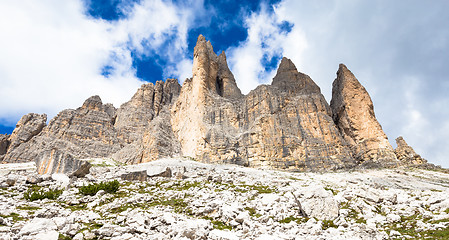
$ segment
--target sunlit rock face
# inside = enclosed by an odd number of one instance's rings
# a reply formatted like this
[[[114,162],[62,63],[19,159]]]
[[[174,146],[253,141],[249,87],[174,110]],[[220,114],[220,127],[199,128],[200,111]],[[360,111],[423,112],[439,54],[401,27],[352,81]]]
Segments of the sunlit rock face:
[[[309,76],[299,72],[289,59],[283,58],[271,85],[263,85],[258,87],[245,96],[240,93],[223,57],[223,53],[217,57],[210,44],[200,35],[195,51],[193,69],[193,78],[184,83],[179,99],[172,108],[172,124],[174,132],[181,145],[183,154],[207,162],[215,162],[234,163],[258,167],[267,167],[303,170],[323,170],[347,168],[355,167],[355,162],[348,147],[333,122],[330,109],[319,88]]]
[[[337,77],[333,83],[331,106],[334,121],[345,141],[350,145],[354,157],[362,166],[369,167],[381,167],[396,166],[399,164],[394,153],[393,149],[375,116],[373,103],[367,91],[360,83],[353,74],[344,64],[340,64],[337,74]]]

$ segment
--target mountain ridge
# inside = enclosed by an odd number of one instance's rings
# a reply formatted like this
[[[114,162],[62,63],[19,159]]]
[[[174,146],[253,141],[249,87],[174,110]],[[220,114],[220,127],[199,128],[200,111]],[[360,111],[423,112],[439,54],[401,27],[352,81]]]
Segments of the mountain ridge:
[[[4,163],[34,161],[40,163],[67,162],[59,158],[52,160],[52,155],[42,153],[56,150],[68,158],[79,159],[108,157],[127,164],[143,163],[165,157],[188,156],[207,163],[232,163],[246,166],[301,171],[330,171],[342,169],[389,167],[413,165],[428,168],[436,167],[421,158],[409,157],[411,150],[394,151],[374,114],[374,106],[368,93],[353,74],[344,64],[340,64],[333,86],[332,99],[329,104],[321,93],[319,86],[306,74],[299,72],[291,60],[283,57],[271,84],[259,86],[243,96],[227,64],[225,52],[217,56],[210,42],[200,35],[194,50],[192,78],[186,79],[181,86],[176,79],[143,84],[129,101],[116,108],[110,104],[103,104],[99,96],[89,97],[80,108],[63,110],[46,125],[46,115],[28,114],[22,117],[12,135],[0,135],[0,160]],[[65,171],[61,168],[52,171]]]

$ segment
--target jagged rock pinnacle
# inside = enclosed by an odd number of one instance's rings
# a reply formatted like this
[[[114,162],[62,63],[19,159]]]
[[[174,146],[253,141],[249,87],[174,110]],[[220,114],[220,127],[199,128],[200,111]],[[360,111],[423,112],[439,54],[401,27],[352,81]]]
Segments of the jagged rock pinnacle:
[[[374,113],[374,109],[372,101],[368,93],[353,74],[344,64],[340,64],[337,73],[337,77],[333,83],[331,106],[334,121],[343,136],[353,150],[354,156],[357,160],[366,165],[371,165],[368,167],[385,166],[396,166],[398,162],[391,146],[386,136],[376,118]]]

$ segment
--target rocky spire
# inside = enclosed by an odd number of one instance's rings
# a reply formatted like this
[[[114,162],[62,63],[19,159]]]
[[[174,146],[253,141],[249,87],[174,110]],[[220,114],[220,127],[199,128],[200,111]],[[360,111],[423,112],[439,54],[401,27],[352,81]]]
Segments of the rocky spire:
[[[234,76],[230,70],[227,64],[227,61],[226,56],[224,51],[222,51],[222,52],[218,57],[218,63],[219,69],[216,84],[217,91],[220,96],[227,98],[237,98],[242,97],[241,91],[240,90],[237,86]]]
[[[321,93],[319,88],[311,78],[307,75],[299,72],[291,60],[285,57],[283,57],[280,64],[275,77],[273,78],[272,85],[278,87],[280,90],[285,91],[292,93],[299,93],[303,94],[316,93]]]
[[[226,60],[224,52],[218,56],[216,55],[210,42],[211,41],[206,41],[205,36],[199,35],[194,51],[194,57],[192,73],[193,75],[193,87],[195,92],[198,92],[201,98],[205,94],[215,94],[227,98],[235,98],[243,96],[237,86],[233,75],[229,69]]]
[[[340,64],[338,69],[337,76],[333,83],[331,106],[334,121],[342,135],[347,142],[351,147],[355,158],[362,163],[362,167],[391,166],[396,166],[398,162],[386,135],[383,131],[375,116],[373,104],[371,99],[368,93],[353,74],[344,64]]]

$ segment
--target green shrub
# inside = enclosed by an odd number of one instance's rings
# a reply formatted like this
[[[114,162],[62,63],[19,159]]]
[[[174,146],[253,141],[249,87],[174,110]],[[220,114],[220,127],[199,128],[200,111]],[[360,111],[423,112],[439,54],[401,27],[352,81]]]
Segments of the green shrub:
[[[26,200],[33,201],[38,200],[45,199],[45,198],[54,200],[56,199],[62,194],[63,190],[55,189],[56,190],[50,189],[46,191],[41,189],[37,190],[29,189],[24,193],[24,197]]]
[[[90,184],[86,186],[83,186],[79,188],[79,192],[84,195],[91,195],[91,196],[95,195],[98,191],[103,190],[108,193],[114,193],[118,191],[120,183],[116,180],[113,181],[107,182],[103,182]]]

